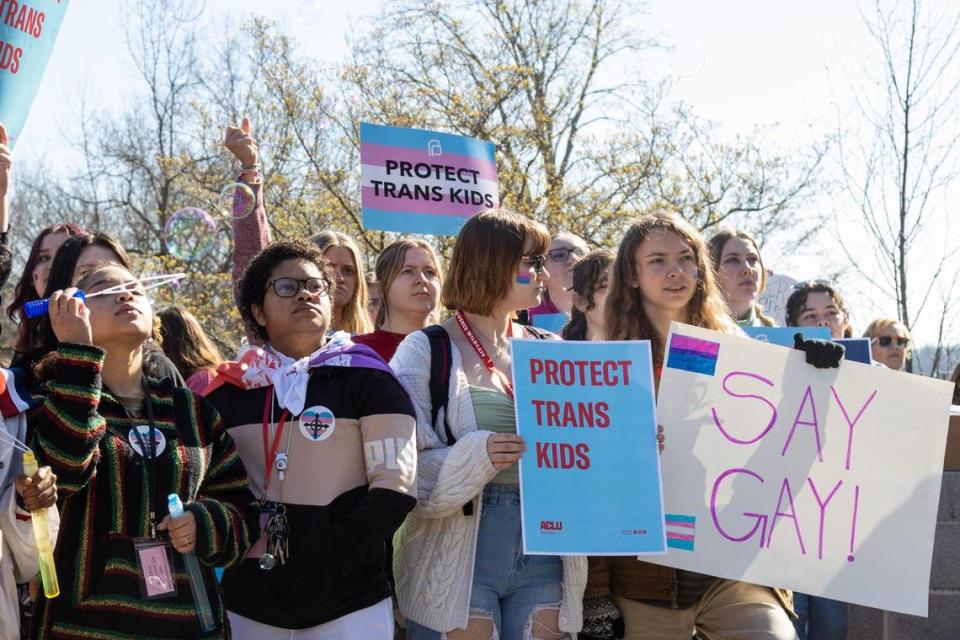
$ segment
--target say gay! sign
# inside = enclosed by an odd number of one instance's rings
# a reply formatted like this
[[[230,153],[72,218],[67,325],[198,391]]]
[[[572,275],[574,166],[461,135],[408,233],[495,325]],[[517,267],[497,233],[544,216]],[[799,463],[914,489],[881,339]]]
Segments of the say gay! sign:
[[[476,139],[426,130],[391,127],[361,123],[361,158],[363,226],[368,229],[440,235],[457,235],[465,220],[482,210],[495,207],[499,204],[494,144]]]
[[[849,361],[829,370],[807,364],[803,352],[673,322],[659,389],[657,415],[665,430],[666,446],[662,459],[668,555],[645,559],[654,563],[916,615],[926,615],[932,552],[952,387],[949,383]]]

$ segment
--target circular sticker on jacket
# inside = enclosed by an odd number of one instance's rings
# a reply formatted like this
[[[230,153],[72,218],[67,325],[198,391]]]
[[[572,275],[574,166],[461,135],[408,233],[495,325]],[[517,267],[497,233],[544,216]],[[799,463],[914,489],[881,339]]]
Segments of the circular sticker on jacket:
[[[149,450],[150,427],[147,425],[139,425],[130,429],[128,439],[134,451],[142,457],[145,457],[144,453],[141,448],[141,441]],[[166,445],[166,438],[159,429],[154,429],[155,439],[155,456],[159,456],[165,449]]]
[[[329,409],[323,406],[315,406],[304,410],[299,419],[299,425],[301,433],[309,440],[316,442],[322,441],[330,437],[335,432],[335,416]]]

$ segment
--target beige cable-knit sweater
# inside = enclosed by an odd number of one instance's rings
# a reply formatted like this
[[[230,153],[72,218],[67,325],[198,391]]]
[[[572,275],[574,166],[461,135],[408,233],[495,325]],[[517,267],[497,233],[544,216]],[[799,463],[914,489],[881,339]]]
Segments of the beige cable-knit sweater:
[[[442,436],[443,409],[438,417],[439,431],[430,424],[431,398],[429,387],[431,357],[429,338],[418,330],[400,344],[390,364],[411,395],[417,414],[418,467],[417,472],[418,503],[394,537],[394,573],[400,610],[405,617],[435,630],[448,631],[467,627],[482,491],[497,473],[486,452],[486,439],[492,432],[478,429],[459,350],[453,345],[448,407],[450,415],[448,421],[456,440],[453,446],[445,446]],[[561,630],[574,636],[582,628],[582,600],[587,574],[587,558],[563,556],[563,592],[558,624]],[[465,516],[461,507],[472,500],[475,515]]]

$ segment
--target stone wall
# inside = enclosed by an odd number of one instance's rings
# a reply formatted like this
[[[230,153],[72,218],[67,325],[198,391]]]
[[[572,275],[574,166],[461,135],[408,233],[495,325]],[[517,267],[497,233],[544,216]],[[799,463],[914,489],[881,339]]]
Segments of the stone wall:
[[[849,640],[960,640],[960,471],[945,471],[942,483],[936,538],[934,544],[930,590],[929,617],[923,618],[856,606],[850,606]]]

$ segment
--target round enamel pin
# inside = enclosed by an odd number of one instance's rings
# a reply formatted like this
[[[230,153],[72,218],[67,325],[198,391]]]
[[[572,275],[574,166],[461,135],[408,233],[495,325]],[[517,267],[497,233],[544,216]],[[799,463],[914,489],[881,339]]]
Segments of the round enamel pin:
[[[327,407],[317,405],[304,410],[299,419],[299,427],[302,434],[309,440],[315,442],[320,442],[330,437],[335,432],[335,416]]]
[[[150,427],[147,425],[139,425],[130,429],[128,439],[134,451],[142,457],[145,457],[140,445],[141,441],[149,450]],[[166,438],[159,429],[155,429],[155,455],[158,456],[165,450],[166,444]]]

